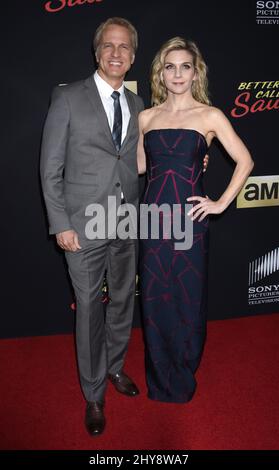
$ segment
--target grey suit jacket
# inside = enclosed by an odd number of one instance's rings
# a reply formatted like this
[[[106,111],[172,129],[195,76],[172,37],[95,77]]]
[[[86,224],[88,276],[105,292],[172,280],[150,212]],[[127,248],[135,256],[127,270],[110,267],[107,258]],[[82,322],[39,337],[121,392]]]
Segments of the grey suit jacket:
[[[138,197],[138,176],[136,158],[136,152],[138,137],[138,125],[137,118],[138,114],[144,107],[142,99],[125,88],[125,92],[131,116],[126,137],[118,154],[114,145],[106,114],[93,77],[65,86],[56,87],[53,92],[50,106],[44,128],[41,152],[41,178],[44,196],[46,204],[51,234],[73,229],[83,238],[86,220],[85,207],[92,203],[99,203],[106,209],[108,196],[115,196],[119,204],[122,189],[126,202],[137,205]]]

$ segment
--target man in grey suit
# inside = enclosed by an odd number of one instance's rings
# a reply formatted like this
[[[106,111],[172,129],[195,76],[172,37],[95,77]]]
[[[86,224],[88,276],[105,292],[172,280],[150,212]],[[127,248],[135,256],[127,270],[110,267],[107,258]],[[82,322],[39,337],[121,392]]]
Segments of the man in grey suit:
[[[104,402],[107,379],[111,381],[119,392],[133,397],[139,393],[136,386],[123,370],[123,364],[131,329],[134,304],[136,265],[136,241],[132,239],[122,239],[118,236],[113,237],[107,232],[104,238],[92,239],[86,235],[85,230],[88,219],[86,208],[91,204],[98,203],[108,211],[108,196],[115,197],[117,208],[124,202],[138,206],[138,178],[136,156],[138,133],[137,115],[144,108],[142,99],[124,87],[123,82],[125,75],[134,61],[137,44],[137,32],[131,23],[122,18],[110,18],[97,29],[94,40],[94,47],[98,68],[94,75],[85,80],[55,88],[43,133],[41,160],[41,175],[43,191],[47,209],[51,234],[55,234],[59,246],[64,250],[76,298],[76,332],[77,354],[81,386],[87,403],[85,418],[86,428],[91,435],[101,434],[105,427]],[[105,272],[107,277],[110,301],[107,306],[105,320],[102,299],[102,285]]]

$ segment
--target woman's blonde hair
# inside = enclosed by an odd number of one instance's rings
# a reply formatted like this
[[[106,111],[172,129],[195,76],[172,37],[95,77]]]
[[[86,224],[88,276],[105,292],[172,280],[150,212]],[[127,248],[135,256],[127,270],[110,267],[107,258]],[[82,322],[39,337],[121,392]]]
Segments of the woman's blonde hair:
[[[165,58],[169,52],[179,50],[184,50],[188,52],[192,55],[194,67],[197,75],[195,80],[192,83],[192,95],[198,102],[210,105],[210,102],[208,92],[207,67],[199,50],[196,44],[193,42],[180,37],[174,37],[165,42],[154,58],[151,68],[151,75],[152,105],[158,105],[164,102],[167,98],[167,90],[163,80],[162,73],[165,63]]]

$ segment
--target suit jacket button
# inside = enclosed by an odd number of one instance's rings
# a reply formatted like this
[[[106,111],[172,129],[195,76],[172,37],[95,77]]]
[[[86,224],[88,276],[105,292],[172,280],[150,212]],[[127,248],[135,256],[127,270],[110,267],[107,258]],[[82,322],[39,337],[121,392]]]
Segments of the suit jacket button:
[[[117,159],[120,160],[120,155],[119,156],[118,154]]]
[[[121,186],[120,185],[120,183],[118,182],[114,185],[117,187]]]

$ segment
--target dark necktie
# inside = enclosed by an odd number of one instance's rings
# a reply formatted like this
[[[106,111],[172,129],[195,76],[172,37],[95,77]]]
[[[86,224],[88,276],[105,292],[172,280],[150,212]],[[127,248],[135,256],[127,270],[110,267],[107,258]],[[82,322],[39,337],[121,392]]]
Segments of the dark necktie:
[[[114,100],[114,120],[112,132],[112,137],[117,151],[119,151],[121,147],[122,127],[122,113],[120,103],[120,93],[116,91],[114,91],[111,96]]]

